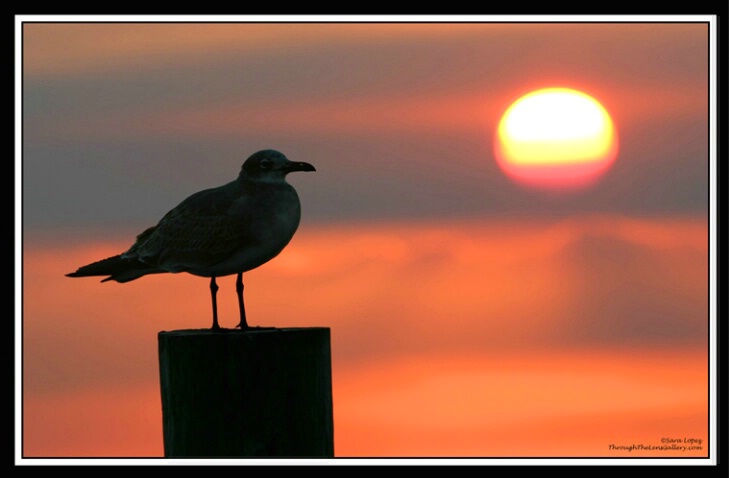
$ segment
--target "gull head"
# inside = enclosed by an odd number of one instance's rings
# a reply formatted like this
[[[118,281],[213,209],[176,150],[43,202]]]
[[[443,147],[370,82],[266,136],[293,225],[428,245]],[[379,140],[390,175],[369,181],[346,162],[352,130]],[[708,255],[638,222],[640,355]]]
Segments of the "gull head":
[[[315,171],[315,169],[311,164],[304,162],[296,162],[290,161],[281,153],[275,150],[263,150],[255,153],[248,158],[244,163],[239,176],[255,180],[270,181],[282,180],[288,173],[296,171]]]

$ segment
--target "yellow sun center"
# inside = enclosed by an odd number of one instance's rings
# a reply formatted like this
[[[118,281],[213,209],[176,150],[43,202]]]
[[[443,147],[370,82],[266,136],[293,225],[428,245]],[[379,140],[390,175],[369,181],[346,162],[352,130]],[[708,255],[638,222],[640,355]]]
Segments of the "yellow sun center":
[[[587,94],[567,88],[548,88],[527,94],[511,105],[504,114],[498,126],[496,149],[497,160],[507,174],[517,181],[537,186],[558,187],[578,186],[589,183],[602,173],[614,160],[617,150],[615,129],[609,114],[601,104]]]

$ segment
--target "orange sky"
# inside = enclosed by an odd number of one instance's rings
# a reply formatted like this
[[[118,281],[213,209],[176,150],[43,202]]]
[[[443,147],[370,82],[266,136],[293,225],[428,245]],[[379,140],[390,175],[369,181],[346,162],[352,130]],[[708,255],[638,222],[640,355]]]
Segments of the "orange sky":
[[[521,456],[613,457],[626,456],[676,457],[705,456],[705,451],[609,451],[608,445],[661,445],[661,438],[678,436],[708,441],[707,392],[707,225],[701,220],[659,220],[597,216],[558,222],[539,220],[484,225],[477,222],[425,223],[335,227],[304,227],[280,258],[246,275],[247,307],[251,324],[290,327],[324,326],[332,328],[335,452],[340,457]],[[206,280],[185,275],[152,276],[126,284],[100,283],[95,278],[71,280],[62,275],[80,264],[125,248],[125,243],[69,243],[61,248],[27,244],[24,256],[24,455],[29,456],[160,456],[162,452],[156,335],[157,331],[208,327],[211,316]],[[614,302],[627,300],[623,291],[640,284],[646,294],[607,308],[636,314],[619,320],[581,303],[604,295],[593,286],[609,291]],[[222,326],[232,328],[237,316],[232,278],[222,278],[219,299]],[[612,264],[615,252],[628,248],[646,258],[638,263]],[[585,240],[602,243],[600,255],[585,255]],[[644,327],[664,328],[642,336]],[[584,282],[589,275],[599,276],[593,284]]]
[[[532,353],[410,357],[402,359],[384,359],[356,366],[334,364],[335,455],[339,457],[402,458],[415,457],[462,457],[481,458],[502,457],[609,458],[632,457],[673,458],[706,457],[708,447],[708,407],[706,397],[706,350],[672,351],[599,350],[562,352],[536,350]],[[28,457],[162,457],[162,418],[158,384],[150,383],[144,385],[89,388],[51,394],[29,394],[25,402],[24,455]],[[701,440],[702,449],[670,450],[624,449],[631,445],[660,446],[666,437]]]
[[[248,53],[264,55],[268,52],[293,46],[299,48],[318,48],[335,42],[340,44],[377,42],[384,45],[404,38],[413,40],[445,36],[462,35],[481,28],[477,24],[443,25],[424,24],[330,23],[248,23],[244,30],[239,23],[144,24],[144,23],[123,24],[63,23],[26,25],[28,40],[25,45],[24,56],[26,72],[32,75],[69,75],[113,67],[120,70],[142,67],[155,68],[160,62],[191,55],[199,57],[227,52]],[[508,25],[496,26],[497,30],[509,29]]]

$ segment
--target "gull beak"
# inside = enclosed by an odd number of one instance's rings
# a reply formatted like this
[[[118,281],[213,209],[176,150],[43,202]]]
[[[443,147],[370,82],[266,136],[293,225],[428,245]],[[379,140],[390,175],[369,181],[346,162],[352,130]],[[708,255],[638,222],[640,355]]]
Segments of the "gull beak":
[[[287,167],[287,172],[302,171],[316,171],[313,165],[305,162],[290,162]]]

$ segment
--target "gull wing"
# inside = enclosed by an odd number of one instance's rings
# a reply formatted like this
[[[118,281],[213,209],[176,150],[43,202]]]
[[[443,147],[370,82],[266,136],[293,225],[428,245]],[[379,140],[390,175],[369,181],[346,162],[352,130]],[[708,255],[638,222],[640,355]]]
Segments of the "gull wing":
[[[192,269],[210,266],[218,263],[228,257],[247,242],[249,218],[235,211],[246,209],[240,205],[247,200],[239,186],[234,182],[220,187],[201,191],[189,197],[165,215],[157,225],[146,230],[138,236],[135,244],[121,256],[127,258],[137,258],[143,262],[154,265],[170,272],[182,272]]]

